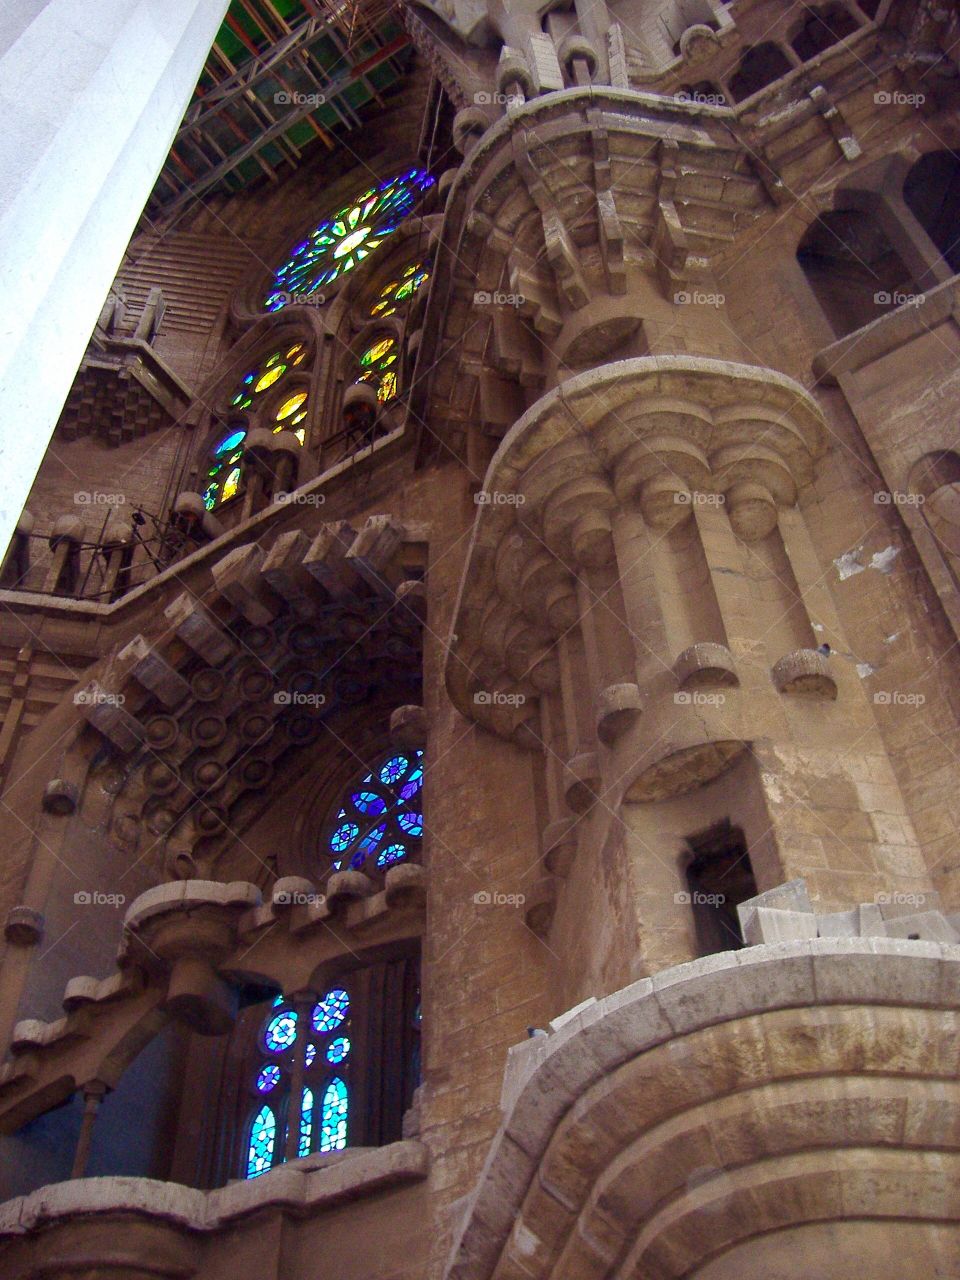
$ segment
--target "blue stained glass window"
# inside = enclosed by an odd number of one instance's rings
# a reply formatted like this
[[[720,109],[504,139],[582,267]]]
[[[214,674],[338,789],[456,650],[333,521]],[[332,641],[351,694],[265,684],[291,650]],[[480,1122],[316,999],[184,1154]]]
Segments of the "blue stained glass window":
[[[267,1093],[274,1089],[280,1080],[280,1068],[275,1064],[270,1064],[263,1067],[257,1078],[256,1085],[257,1090],[262,1093]]]
[[[421,813],[400,813],[398,816],[398,821],[403,831],[412,836],[421,836],[423,828],[423,822]]]
[[[311,1043],[307,1045],[305,1056],[305,1065],[308,1069],[313,1063],[316,1056],[316,1045]]]
[[[298,1156],[302,1158],[310,1153],[313,1122],[314,1096],[311,1088],[304,1088],[302,1095],[299,1142],[298,1147]]]
[[[296,1036],[297,1024],[297,1014],[292,1011],[286,1011],[275,1016],[269,1023],[264,1034],[264,1045],[270,1052],[280,1052],[293,1044]]]
[[[312,1023],[315,1031],[322,1034],[333,1030],[343,1022],[349,1011],[350,1000],[347,992],[341,988],[334,988],[326,993],[322,1000],[315,1005],[312,1012]]]
[[[346,1148],[348,1111],[349,1107],[347,1086],[343,1080],[335,1076],[327,1086],[323,1096],[321,1119],[321,1129],[319,1149],[322,1153]]]
[[[251,1127],[247,1161],[247,1177],[255,1177],[269,1170],[273,1163],[276,1135],[276,1121],[272,1109],[264,1104],[254,1118]]]
[[[328,1046],[326,1052],[327,1061],[333,1064],[338,1064],[344,1060],[350,1052],[351,1043],[348,1037],[337,1037]]]
[[[354,792],[351,798],[355,806],[361,813],[370,814],[375,816],[380,814],[386,809],[386,801],[381,797],[369,791]]]
[[[397,842],[390,845],[380,853],[377,862],[378,867],[387,867],[392,865],[402,859],[406,856],[406,847],[401,843]]]
[[[226,454],[232,453],[244,439],[246,435],[246,428],[234,429],[218,443],[213,452],[215,457],[219,458]]]
[[[351,859],[351,865],[356,868],[362,865],[368,855],[374,852],[386,831],[386,824],[382,823],[371,828],[365,833]]]
[[[419,767],[410,774],[408,781],[404,783],[399,792],[400,796],[405,800],[411,799],[420,789],[422,785],[422,768]]]
[[[339,827],[331,838],[330,844],[332,849],[336,852],[342,852],[356,839],[359,834],[359,827],[356,823],[346,822]]]
[[[397,755],[388,760],[380,769],[379,774],[381,781],[387,785],[391,785],[401,778],[409,763],[403,755]]]
[[[332,870],[339,870],[346,865],[358,870],[375,857],[377,868],[387,868],[405,857],[410,857],[423,833],[422,803],[420,797],[423,780],[423,751],[390,754],[364,776],[359,786],[348,790],[332,824],[334,828],[327,840],[327,848],[333,859]]]

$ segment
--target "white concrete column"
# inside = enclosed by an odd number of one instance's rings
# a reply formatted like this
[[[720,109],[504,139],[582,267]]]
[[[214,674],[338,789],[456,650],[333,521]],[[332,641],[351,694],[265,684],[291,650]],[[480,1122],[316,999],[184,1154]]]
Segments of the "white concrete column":
[[[228,0],[20,0],[0,18],[0,455],[0,550],[9,542],[101,308],[143,208],[163,164],[228,5]]]

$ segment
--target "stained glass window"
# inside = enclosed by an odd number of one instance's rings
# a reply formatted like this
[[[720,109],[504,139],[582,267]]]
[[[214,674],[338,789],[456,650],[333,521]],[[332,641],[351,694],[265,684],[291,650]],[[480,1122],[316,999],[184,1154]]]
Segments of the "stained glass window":
[[[329,1032],[338,1027],[345,1019],[349,1010],[349,997],[346,991],[341,988],[334,988],[326,994],[323,999],[314,1006],[312,1013],[312,1023],[315,1030],[319,1033]]]
[[[211,451],[202,497],[205,508],[211,510],[235,497],[240,490],[243,476],[243,446],[247,433],[247,426],[231,425]],[[230,400],[230,409],[239,412],[256,411],[258,398],[275,386],[292,370],[301,365],[308,355],[307,344],[300,342],[275,350],[242,377]],[[305,431],[300,424],[306,416],[308,393],[304,390],[288,394],[273,413],[271,427],[276,432],[286,429],[293,430],[303,445]]]
[[[299,296],[307,297],[328,285],[360,263],[390,235],[415,206],[420,196],[435,181],[423,169],[412,168],[370,187],[328,219],[319,223],[306,238],[292,249],[289,258],[276,271],[272,288],[263,305],[270,311],[277,311]]]
[[[429,277],[429,264],[418,262],[406,267],[401,274],[388,282],[381,290],[377,301],[371,309],[370,315],[375,318],[390,316],[402,310]]]
[[[257,1078],[256,1087],[259,1092],[264,1093],[272,1091],[280,1081],[280,1068],[275,1064],[269,1064],[262,1068]]]
[[[357,380],[368,382],[376,388],[379,402],[384,403],[396,396],[397,386],[397,374],[396,367],[399,351],[397,339],[391,335],[379,338],[364,350],[359,359],[361,372]]]
[[[258,1176],[284,1161],[289,1125],[299,1123],[296,1151],[299,1158],[316,1151],[342,1150],[346,1143],[346,1128],[350,1097],[349,1091],[350,1025],[351,1003],[349,992],[342,986],[333,986],[312,1006],[309,1019],[302,1020],[282,995],[272,1002],[259,1035],[259,1049],[274,1060],[264,1063],[261,1057],[251,1081],[254,1098],[270,1095],[270,1105],[259,1101],[248,1131],[244,1170],[247,1177]],[[303,1079],[299,1121],[289,1102],[291,1083],[299,1055],[303,1055]],[[317,1099],[321,1099],[321,1125],[317,1124]],[[286,1126],[281,1122],[286,1114],[290,1115]]]
[[[305,441],[305,427],[301,425],[306,417],[309,394],[306,390],[300,390],[286,397],[276,410],[273,416],[272,426],[275,433],[285,430],[292,430],[302,446]]]
[[[277,1015],[268,1023],[264,1036],[264,1044],[267,1050],[275,1052],[280,1052],[293,1045],[296,1036],[298,1019],[296,1012],[286,1011]]]
[[[418,848],[423,832],[422,800],[423,754],[421,750],[391,753],[347,791],[332,823],[332,831],[326,842],[326,851],[332,858],[332,869],[360,868],[369,860],[382,869],[406,858]]]
[[[325,1152],[345,1149],[347,1134],[347,1122],[349,1105],[346,1085],[342,1079],[335,1077],[327,1086],[323,1098],[321,1121],[320,1151]]]
[[[255,1177],[267,1171],[272,1166],[276,1137],[276,1121],[272,1109],[265,1104],[257,1113],[252,1122],[246,1169],[246,1177]]]
[[[302,1158],[310,1153],[313,1122],[314,1096],[311,1088],[304,1088],[302,1094],[298,1156]]]

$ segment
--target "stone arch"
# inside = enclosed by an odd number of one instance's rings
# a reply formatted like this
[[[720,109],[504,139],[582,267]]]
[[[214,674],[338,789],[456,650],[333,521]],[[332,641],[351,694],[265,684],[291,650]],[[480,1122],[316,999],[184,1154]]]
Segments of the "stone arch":
[[[878,319],[899,299],[914,293],[914,285],[908,269],[874,216],[860,208],[846,207],[824,213],[809,226],[797,249],[797,259],[817,299],[838,338]]]
[[[793,30],[790,42],[794,51],[802,61],[808,61],[849,36],[859,29],[859,24],[847,7],[843,3],[836,2],[816,7],[810,6],[806,8],[800,21]]]
[[[905,203],[931,239],[945,261],[954,273],[960,273],[960,157],[953,151],[945,149],[927,153],[915,162],[907,174],[903,186],[903,196]]]
[[[736,103],[743,101],[787,74],[792,70],[789,60],[778,44],[768,41],[745,50],[735,73],[730,78],[728,84],[731,95]]]

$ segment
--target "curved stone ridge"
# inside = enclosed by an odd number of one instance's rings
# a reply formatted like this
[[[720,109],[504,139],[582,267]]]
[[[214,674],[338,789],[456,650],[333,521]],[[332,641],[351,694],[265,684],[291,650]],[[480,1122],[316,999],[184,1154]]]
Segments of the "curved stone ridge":
[[[833,1217],[854,1216],[871,1195],[858,1193],[846,1207],[823,1170],[844,1164],[833,1144],[837,1133],[865,1147],[892,1146],[920,1171],[935,1149],[948,1190],[917,1194],[916,1219],[957,1218],[959,1092],[943,1082],[954,1073],[955,1012],[960,1004],[960,946],[877,938],[822,938],[719,954],[665,971],[600,1000],[591,999],[552,1023],[553,1034],[524,1042],[510,1050],[502,1097],[504,1120],[490,1152],[445,1275],[447,1280],[480,1280],[510,1273],[583,1280],[600,1276],[675,1278],[693,1273],[709,1251],[780,1224],[755,1197],[776,1202],[792,1154],[806,1145],[816,1149],[791,1170],[799,1179],[819,1178]],[[940,1119],[929,1117],[908,1135],[880,1133],[877,1104],[905,1106],[901,1087],[942,1099]],[[758,1150],[745,1139],[728,1156],[729,1169],[696,1137],[722,1122],[732,1134],[729,1112],[741,1109],[763,1136]],[[747,1226],[695,1231],[696,1209],[714,1196],[733,1196]],[[795,1081],[801,1081],[808,1105],[800,1124],[781,1125]],[[882,1217],[907,1211],[889,1203],[871,1210]],[[868,1177],[870,1156],[857,1156]],[[822,1215],[805,1207],[799,1220]],[[762,1125],[765,1106],[774,1118]]]

